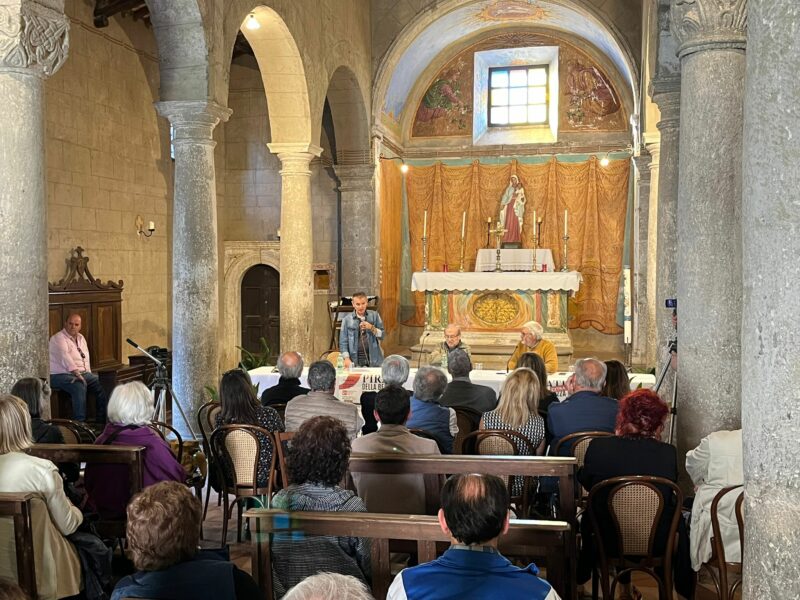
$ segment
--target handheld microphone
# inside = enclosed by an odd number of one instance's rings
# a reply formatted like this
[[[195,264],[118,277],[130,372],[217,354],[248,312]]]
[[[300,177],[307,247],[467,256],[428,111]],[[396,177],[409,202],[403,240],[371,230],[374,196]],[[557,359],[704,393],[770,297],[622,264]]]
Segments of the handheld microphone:
[[[418,370],[420,368],[422,353],[426,339],[430,335],[430,331],[424,334],[424,335],[421,342],[421,345],[418,357],[418,361],[417,368]]]

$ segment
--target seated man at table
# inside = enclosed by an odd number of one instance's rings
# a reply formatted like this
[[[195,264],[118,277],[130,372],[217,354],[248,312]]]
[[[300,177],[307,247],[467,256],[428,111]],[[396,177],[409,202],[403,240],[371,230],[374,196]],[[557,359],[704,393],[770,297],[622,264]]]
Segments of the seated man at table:
[[[493,389],[487,386],[475,384],[470,381],[469,375],[472,369],[472,363],[466,352],[456,349],[451,352],[448,364],[448,370],[453,380],[448,384],[439,402],[442,406],[466,409],[477,415],[476,427],[481,415],[496,408],[498,402],[497,397]]]
[[[429,359],[430,366],[438,366],[442,365],[444,356],[447,355],[449,361],[451,352],[457,349],[464,351],[469,357],[471,353],[470,347],[461,340],[461,330],[459,326],[451,323],[444,329],[444,340],[432,350]]]
[[[413,454],[440,454],[437,444],[434,440],[427,439],[411,434],[405,424],[410,415],[410,400],[406,389],[395,385],[389,385],[377,393],[375,404],[375,416],[380,423],[380,430],[352,441],[352,452],[380,454],[390,453]],[[424,476],[419,474],[390,475],[378,474],[352,473],[352,477],[358,496],[363,498],[369,512],[407,514],[425,514],[426,503]]]
[[[327,360],[312,362],[308,374],[308,384],[311,390],[308,394],[294,397],[287,405],[285,412],[285,425],[286,431],[293,432],[298,431],[301,425],[310,418],[323,415],[333,417],[343,422],[348,432],[348,436],[351,441],[356,439],[363,423],[358,407],[353,404],[340,401],[334,394],[336,383],[336,370]]]
[[[402,388],[405,384],[409,376],[410,367],[407,359],[399,355],[391,355],[385,358],[381,366],[381,378],[385,386],[392,385],[396,385]],[[377,392],[363,392],[360,398],[361,412],[364,422],[362,429],[362,434],[365,435],[372,433],[378,430],[378,423],[375,416],[375,400]],[[410,399],[411,391],[405,390]]]
[[[606,376],[606,366],[603,362],[593,358],[576,360],[573,381],[574,393],[562,402],[550,404],[548,412],[548,428],[552,435],[551,452],[560,439],[572,433],[587,431],[603,431],[611,433],[615,432],[618,404],[617,400],[600,395]],[[564,447],[559,450],[559,455],[570,455],[570,448]]]
[[[515,369],[518,361],[521,355],[527,352],[532,352],[538,354],[544,361],[548,375],[558,371],[558,357],[557,352],[553,343],[547,340],[543,339],[543,329],[541,325],[534,321],[529,321],[522,326],[521,333],[521,340],[517,345],[507,365],[509,369]]]
[[[410,429],[418,429],[426,431],[435,438],[442,454],[452,454],[454,438],[458,431],[457,419],[454,409],[441,406],[438,402],[447,385],[447,377],[440,369],[433,367],[423,367],[417,370],[413,385],[414,393],[411,399],[411,415],[405,425]]]
[[[518,568],[498,552],[498,539],[509,530],[509,498],[506,484],[495,475],[459,474],[448,479],[442,490],[438,519],[442,531],[451,537],[451,546],[442,556],[431,562],[402,570],[395,578],[387,594],[387,600],[408,600],[445,597],[442,591],[447,590],[446,598],[479,598],[483,600],[559,600],[559,596],[545,580],[538,577],[538,568],[533,564]]]
[[[301,386],[299,377],[302,373],[304,365],[302,356],[298,352],[288,351],[281,354],[277,362],[277,369],[280,374],[279,380],[277,384],[269,388],[265,389],[261,397],[261,401],[262,405],[267,406],[274,404],[286,404],[296,396],[306,394],[311,390]]]
[[[94,393],[96,404],[96,421],[103,424],[106,420],[107,394],[100,384],[99,379],[91,370],[89,351],[85,337],[80,333],[82,322],[80,315],[73,313],[68,315],[63,329],[51,337],[49,341],[50,373],[51,373],[50,386],[53,390],[61,390],[69,394],[72,404],[72,420],[86,421],[86,411],[87,389]]]

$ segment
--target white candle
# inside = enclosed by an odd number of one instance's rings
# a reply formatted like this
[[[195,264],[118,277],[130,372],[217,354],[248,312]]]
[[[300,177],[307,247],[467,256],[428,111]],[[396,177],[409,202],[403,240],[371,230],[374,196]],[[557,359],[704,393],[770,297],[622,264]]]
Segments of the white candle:
[[[155,225],[153,221],[150,221],[148,225],[148,230],[150,231],[154,231],[155,229]]]
[[[568,235],[568,213],[566,209],[565,208],[564,219],[564,236],[567,237]]]
[[[425,210],[424,213],[423,233],[423,238],[427,237],[427,210]]]
[[[464,211],[462,215],[461,239],[463,240],[465,236],[466,218],[466,211]]]

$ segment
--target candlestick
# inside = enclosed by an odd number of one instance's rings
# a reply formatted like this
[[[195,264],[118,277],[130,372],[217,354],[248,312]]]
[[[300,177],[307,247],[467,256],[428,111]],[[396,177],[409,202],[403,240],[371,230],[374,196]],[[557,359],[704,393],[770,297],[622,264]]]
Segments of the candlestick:
[[[422,241],[422,245],[423,255],[422,262],[422,271],[427,273],[428,267],[428,263],[427,248],[428,238],[423,236]]]
[[[460,259],[459,272],[464,272],[465,244],[465,240],[462,234],[462,238],[460,244]]]
[[[537,228],[536,235],[537,243],[536,247],[538,250],[538,243],[540,243],[542,238],[541,237],[542,219],[541,216],[538,220],[537,224]]]
[[[568,236],[568,213],[567,209],[565,209],[564,214],[564,236]]]
[[[489,231],[496,236],[496,261],[495,272],[502,272],[501,259],[501,241],[502,237],[507,231],[498,220],[495,228]]]
[[[534,245],[533,251],[533,255],[532,272],[538,272],[537,261],[537,250],[538,240],[536,234],[536,228],[534,227],[533,245]]]
[[[561,271],[566,273],[568,270],[568,256],[567,258],[569,236],[564,234],[563,238],[563,261]]]
[[[492,226],[491,225],[492,220],[489,216],[489,218],[487,218],[487,248],[491,247],[491,230]]]
[[[465,236],[466,218],[466,211],[464,211],[462,215],[462,221],[461,236],[462,240],[463,240]]]
[[[423,234],[423,239],[427,238],[427,210],[425,210],[424,213]]]

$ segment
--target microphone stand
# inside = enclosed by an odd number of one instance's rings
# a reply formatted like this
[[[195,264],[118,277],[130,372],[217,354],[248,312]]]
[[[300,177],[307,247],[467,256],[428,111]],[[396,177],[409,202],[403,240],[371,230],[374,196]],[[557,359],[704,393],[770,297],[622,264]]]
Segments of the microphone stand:
[[[429,337],[430,333],[431,332],[428,332],[423,336],[419,353],[418,358],[417,369],[421,368],[420,367],[421,362],[422,352],[424,349],[425,342],[428,337]]]

